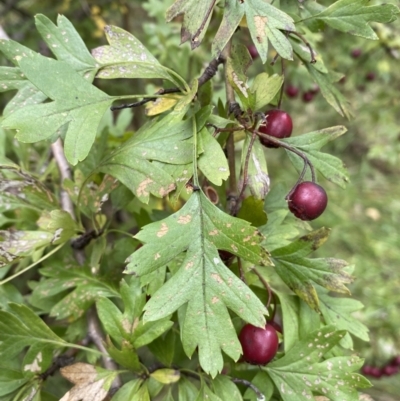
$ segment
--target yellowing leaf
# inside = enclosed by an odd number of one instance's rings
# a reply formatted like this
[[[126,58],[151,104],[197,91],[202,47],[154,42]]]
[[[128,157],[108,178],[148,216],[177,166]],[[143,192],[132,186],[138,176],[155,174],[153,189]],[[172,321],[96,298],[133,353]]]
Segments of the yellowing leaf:
[[[151,377],[161,383],[165,384],[169,384],[178,382],[180,378],[180,372],[177,370],[164,368],[166,369],[159,369],[150,374]]]

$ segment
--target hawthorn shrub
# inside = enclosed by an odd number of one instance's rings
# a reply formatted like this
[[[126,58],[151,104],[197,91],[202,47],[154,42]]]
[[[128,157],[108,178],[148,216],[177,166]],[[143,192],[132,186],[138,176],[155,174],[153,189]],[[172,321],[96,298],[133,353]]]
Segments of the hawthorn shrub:
[[[323,188],[326,180],[344,189],[350,177],[341,159],[319,149],[346,133],[345,126],[327,127],[301,134],[287,112],[283,121],[270,118],[281,114],[282,101],[294,96],[293,85],[285,80],[287,68],[300,70],[315,83],[306,102],[318,95],[343,117],[351,117],[350,106],[340,90],[343,75],[324,63],[324,49],[318,39],[334,31],[379,41],[374,23],[393,23],[400,9],[392,4],[369,5],[367,0],[340,0],[326,6],[314,2],[218,1],[176,1],[166,10],[166,21],[181,22],[181,40],[206,53],[209,59],[203,66],[195,52],[197,71],[190,77],[162,62],[162,54],[152,54],[134,34],[114,25],[104,27],[108,44],[88,50],[72,23],[60,14],[56,24],[41,13],[35,17],[36,28],[55,58],[44,56],[12,40],[0,40],[0,51],[10,64],[0,68],[0,91],[18,91],[5,107],[0,122],[1,225],[0,264],[2,268],[0,311],[0,400],[220,400],[309,400],[318,395],[333,400],[358,400],[359,392],[371,385],[359,372],[363,362],[353,351],[353,337],[368,342],[368,328],[351,315],[363,305],[349,296],[353,267],[340,258],[311,256],[328,238],[330,230],[307,222],[318,218],[329,205],[329,192]],[[266,168],[270,152],[283,152],[294,167],[288,186],[276,184]],[[145,90],[126,95],[110,95],[103,91],[103,80],[137,80],[148,83]],[[144,107],[146,116],[138,128],[131,129],[132,110],[139,114]],[[251,62],[270,65],[252,76]],[[305,185],[311,189],[300,196],[296,191]],[[315,189],[324,198],[315,204]]]

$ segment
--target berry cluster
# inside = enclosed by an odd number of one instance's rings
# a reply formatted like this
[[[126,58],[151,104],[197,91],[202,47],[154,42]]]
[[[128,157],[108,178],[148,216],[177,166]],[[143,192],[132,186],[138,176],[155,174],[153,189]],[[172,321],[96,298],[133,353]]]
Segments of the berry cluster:
[[[400,355],[399,355],[395,357],[384,366],[383,367],[379,367],[370,365],[367,364],[362,367],[361,372],[366,376],[377,378],[377,379],[382,377],[383,376],[392,376],[399,373],[400,371]]]
[[[287,197],[289,210],[297,217],[303,220],[314,220],[322,214],[326,208],[328,202],[328,198],[324,189],[319,185],[315,183],[313,177],[313,181],[306,181],[296,184]],[[263,136],[259,137],[261,142],[265,147],[272,148],[278,148],[280,144],[272,140],[272,138],[281,139],[290,137],[292,133],[293,125],[290,115],[284,111],[276,109],[265,112],[265,123],[259,127],[259,133],[267,135],[269,137]]]

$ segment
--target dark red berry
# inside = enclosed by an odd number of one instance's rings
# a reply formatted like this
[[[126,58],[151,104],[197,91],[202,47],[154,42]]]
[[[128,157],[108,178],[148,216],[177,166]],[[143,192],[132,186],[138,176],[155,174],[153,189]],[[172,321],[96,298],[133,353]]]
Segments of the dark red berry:
[[[370,365],[364,365],[361,370],[362,374],[364,374],[366,376],[371,376],[372,370],[373,372],[374,367]]]
[[[374,81],[376,77],[375,73],[373,72],[368,72],[365,77],[366,81]]]
[[[378,367],[372,367],[371,370],[370,376],[374,377],[375,378],[380,378],[382,375],[382,370]]]
[[[243,359],[250,364],[260,365],[264,365],[271,361],[275,356],[277,352],[279,344],[278,336],[273,326],[267,323],[265,328],[256,327],[250,324],[246,324],[242,329],[239,335],[239,340],[243,350]]]
[[[289,114],[281,110],[276,109],[265,112],[266,121],[259,127],[259,132],[272,136],[278,139],[286,138],[291,136],[292,132],[293,126],[292,120]],[[280,146],[275,144],[269,140],[265,138],[260,137],[260,140],[263,145],[270,148],[276,148]]]
[[[231,260],[235,255],[227,251],[223,250],[219,250],[218,252],[220,257],[223,262],[227,262]]]
[[[399,355],[395,357],[390,361],[390,365],[400,367],[400,355]]]
[[[399,367],[390,365],[388,365],[382,368],[382,374],[386,376],[391,376],[396,374],[399,373]]]
[[[306,181],[299,184],[290,195],[288,199],[288,206],[290,211],[297,217],[303,220],[314,220],[322,214],[326,208],[328,202],[328,198],[325,190],[319,185],[310,181]]]
[[[247,48],[253,60],[259,57],[259,54],[257,49],[255,45],[249,45]]]
[[[305,103],[308,103],[312,101],[314,97],[314,94],[310,91],[306,91],[308,92],[304,92],[302,98]]]
[[[293,85],[288,85],[285,90],[286,95],[291,98],[296,98],[299,92],[299,88]]]
[[[354,49],[351,52],[351,57],[355,58],[359,58],[362,54],[362,50],[358,48]]]

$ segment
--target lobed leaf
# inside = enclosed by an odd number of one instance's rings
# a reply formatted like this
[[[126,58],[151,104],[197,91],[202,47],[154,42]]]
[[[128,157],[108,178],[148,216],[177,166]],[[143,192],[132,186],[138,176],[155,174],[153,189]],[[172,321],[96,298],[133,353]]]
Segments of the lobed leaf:
[[[260,247],[261,238],[255,229],[242,220],[228,216],[210,203],[203,193],[195,192],[181,210],[165,219],[147,226],[135,237],[146,244],[128,258],[127,273],[139,275],[146,274],[166,264],[182,252],[186,252],[185,259],[177,272],[152,297],[146,306],[144,318],[151,321],[158,320],[171,314],[183,305],[188,304],[183,325],[183,345],[186,353],[190,355],[199,347],[200,362],[204,370],[215,376],[222,368],[222,349],[235,360],[240,356],[240,347],[227,310],[227,306],[245,320],[258,326],[263,325],[265,309],[258,299],[222,262],[218,255],[217,249],[227,250],[245,259],[257,264],[269,264],[268,255]]]
[[[18,109],[6,117],[2,122],[3,127],[17,130],[17,138],[23,142],[35,142],[46,139],[55,134],[62,128],[66,126],[65,154],[69,162],[74,165],[86,158],[94,142],[98,127],[103,115],[112,103],[112,98],[89,83],[76,72],[67,63],[44,57],[38,54],[34,54],[30,56],[19,56],[19,66],[28,79],[53,102],[35,105],[31,105]]]

